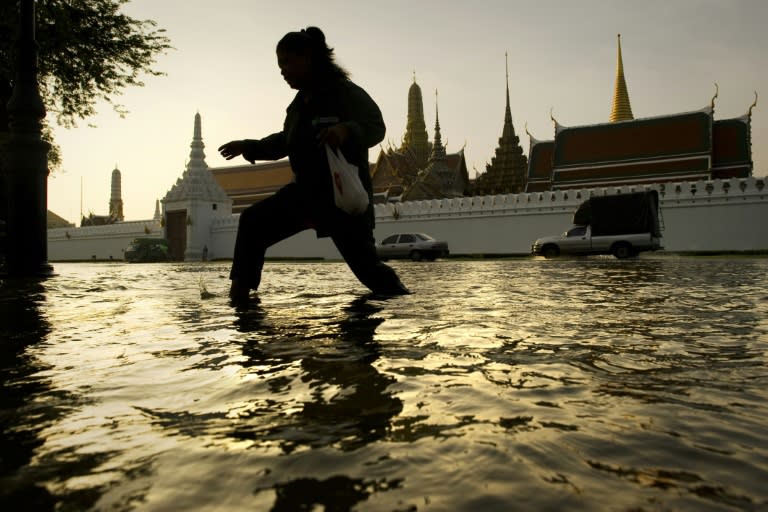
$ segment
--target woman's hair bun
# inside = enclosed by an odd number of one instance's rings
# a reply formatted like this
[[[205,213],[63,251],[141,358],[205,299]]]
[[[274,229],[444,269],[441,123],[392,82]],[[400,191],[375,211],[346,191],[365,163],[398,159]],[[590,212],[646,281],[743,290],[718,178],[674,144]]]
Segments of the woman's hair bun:
[[[312,39],[319,43],[325,44],[325,36],[321,29],[314,26],[310,26],[303,30],[306,34],[308,36]]]

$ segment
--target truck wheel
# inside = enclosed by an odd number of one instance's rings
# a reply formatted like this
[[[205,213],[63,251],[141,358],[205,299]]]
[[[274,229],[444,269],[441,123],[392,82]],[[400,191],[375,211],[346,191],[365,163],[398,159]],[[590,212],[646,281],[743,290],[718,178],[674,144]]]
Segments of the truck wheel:
[[[615,245],[612,252],[615,257],[619,259],[623,259],[631,257],[633,253],[631,245],[625,243],[621,243]]]
[[[422,255],[420,251],[416,250],[415,250],[411,252],[410,257],[412,261],[421,261],[422,259]]]
[[[544,247],[543,248],[541,254],[546,258],[553,258],[559,256],[560,252],[558,247],[555,245],[548,245]]]

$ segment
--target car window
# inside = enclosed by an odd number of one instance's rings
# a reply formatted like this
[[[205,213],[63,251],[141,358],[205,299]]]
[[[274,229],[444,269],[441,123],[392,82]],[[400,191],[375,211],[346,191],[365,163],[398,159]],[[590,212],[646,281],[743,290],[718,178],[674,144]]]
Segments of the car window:
[[[582,236],[586,234],[586,226],[578,226],[571,229],[566,233],[567,237],[571,237]]]
[[[398,235],[391,235],[383,240],[382,243],[383,244],[391,244],[395,243],[398,237]]]
[[[425,241],[429,241],[434,239],[428,235],[424,234],[416,234],[415,237],[416,237],[420,240]]]
[[[412,243],[416,241],[416,240],[414,236],[410,234],[404,234],[400,236],[399,242],[402,243]]]

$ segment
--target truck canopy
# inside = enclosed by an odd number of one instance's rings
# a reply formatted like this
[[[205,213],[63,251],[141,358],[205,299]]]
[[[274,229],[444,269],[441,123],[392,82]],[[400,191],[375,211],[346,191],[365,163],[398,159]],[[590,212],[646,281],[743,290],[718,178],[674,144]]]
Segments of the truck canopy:
[[[650,233],[656,237],[661,237],[658,207],[659,203],[657,190],[605,196],[595,196],[583,202],[574,213],[573,223],[579,225],[590,225],[593,235],[600,236],[641,233]]]

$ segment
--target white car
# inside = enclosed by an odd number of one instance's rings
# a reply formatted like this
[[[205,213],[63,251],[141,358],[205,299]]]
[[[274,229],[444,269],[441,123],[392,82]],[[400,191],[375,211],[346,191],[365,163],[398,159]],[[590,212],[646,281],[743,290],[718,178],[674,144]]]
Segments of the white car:
[[[399,234],[393,234],[385,238],[376,246],[377,254],[383,261],[392,258],[409,258],[414,261],[421,261],[423,258],[429,261],[433,261],[438,258],[449,256],[449,248],[446,242],[437,240],[426,234],[420,233],[403,233]]]

